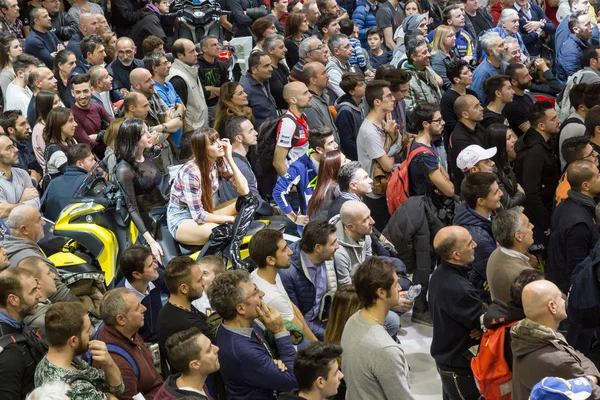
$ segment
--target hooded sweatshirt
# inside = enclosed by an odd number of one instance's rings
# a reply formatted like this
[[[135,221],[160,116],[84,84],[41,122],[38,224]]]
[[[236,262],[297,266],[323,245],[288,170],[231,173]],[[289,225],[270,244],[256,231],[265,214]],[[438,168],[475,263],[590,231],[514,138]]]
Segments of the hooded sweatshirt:
[[[336,236],[340,247],[336,251],[334,256],[338,287],[339,286],[352,283],[352,278],[358,266],[368,257],[372,256],[372,241],[370,235],[365,236],[364,238],[357,241],[352,238],[345,230],[339,214],[330,220],[330,224],[336,225]]]
[[[188,397],[197,399],[202,400],[208,400],[208,396],[204,396],[199,393],[189,390],[181,389],[177,387],[176,383],[177,379],[182,375],[180,373],[175,375],[171,375],[168,377],[163,385],[154,396],[155,399],[166,400],[176,399],[184,397]]]
[[[512,381],[513,387],[512,400],[527,400],[533,386],[544,378],[550,376],[556,376],[567,380],[578,377],[591,375],[600,378],[600,373],[593,363],[586,357],[571,347],[566,341],[562,334],[529,319],[525,318],[511,329],[513,360]],[[600,399],[600,389],[599,385],[593,385],[591,398]]]
[[[60,273],[52,262],[45,255],[41,249],[36,243],[26,239],[14,236],[8,235],[4,237],[3,246],[7,250],[10,263],[10,267],[16,267],[21,260],[27,257],[33,256],[41,258],[44,260],[50,269],[55,275],[55,280],[57,292],[49,297],[49,299],[52,303],[63,302],[76,302],[80,300],[72,294],[66,284],[62,281]]]
[[[497,329],[504,326],[506,328],[512,322],[521,320],[526,317],[522,308],[515,307],[512,302],[508,304],[498,300],[494,300],[490,305],[483,317],[483,324],[486,329]],[[504,357],[508,365],[512,370],[513,357],[511,347],[511,336],[509,331],[505,332],[504,349]]]
[[[349,94],[345,94],[336,100],[335,107],[337,114],[335,122],[340,138],[340,145],[343,153],[351,160],[357,160],[357,154],[356,141],[360,127],[364,118],[362,116],[362,109],[360,105],[357,105]]]
[[[433,70],[429,66],[420,72],[407,60],[402,65],[401,69],[407,70],[411,74],[412,78],[409,82],[409,93],[405,100],[407,114],[411,114],[417,104],[428,103],[439,105],[441,100],[441,93],[436,81]]]

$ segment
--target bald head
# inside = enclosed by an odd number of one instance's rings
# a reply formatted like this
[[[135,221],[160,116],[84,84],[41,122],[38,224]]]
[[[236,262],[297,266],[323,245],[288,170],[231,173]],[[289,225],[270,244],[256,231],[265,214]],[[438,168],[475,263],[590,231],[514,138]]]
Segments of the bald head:
[[[151,78],[151,73],[147,70],[142,68],[136,68],[131,71],[130,76],[130,82],[132,86],[139,84],[148,77],[149,73]]]
[[[454,109],[456,114],[459,118],[463,118],[462,113],[464,112],[468,112],[468,110],[474,107],[476,103],[479,103],[479,100],[475,96],[469,95],[464,95],[458,97],[454,105]]]
[[[91,34],[96,34],[98,25],[98,19],[95,14],[87,13],[81,13],[79,21],[79,28],[83,36],[87,36]]]
[[[368,207],[362,202],[354,200],[351,200],[344,202],[340,210],[340,219],[343,225],[350,223],[354,223],[358,220],[363,216],[365,212],[370,211]]]
[[[566,318],[565,303],[560,290],[555,284],[547,280],[538,280],[528,284],[523,288],[522,295],[522,301],[524,312],[527,318],[546,326],[556,329],[559,323]]]
[[[39,212],[35,206],[27,205],[20,205],[12,209],[9,215],[8,220],[8,224],[12,234],[12,230],[18,229],[22,226],[27,225],[28,221]]]
[[[591,181],[597,177],[598,173],[598,167],[591,162],[586,160],[577,160],[568,165],[567,172],[567,179],[572,189],[578,192],[587,191],[591,190],[595,193],[598,188]]]
[[[467,265],[473,262],[474,258],[474,249],[476,246],[470,234],[465,228],[458,226],[448,226],[441,229],[436,235],[433,243],[435,252],[440,256],[442,260],[458,265]]]
[[[289,83],[285,85],[283,92],[283,96],[285,100],[289,103],[291,98],[295,98],[300,94],[307,90],[308,90],[305,84],[301,82],[295,81]]]

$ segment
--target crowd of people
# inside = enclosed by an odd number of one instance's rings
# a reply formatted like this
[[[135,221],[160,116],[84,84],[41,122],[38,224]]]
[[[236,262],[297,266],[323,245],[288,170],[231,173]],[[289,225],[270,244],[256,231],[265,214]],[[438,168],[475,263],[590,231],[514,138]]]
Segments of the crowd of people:
[[[430,351],[440,377],[444,399],[544,399],[550,393],[580,393],[577,398],[600,398],[600,282],[598,278],[600,225],[600,42],[598,5],[585,0],[553,1],[521,0],[220,0],[219,35],[208,34],[195,43],[180,35],[177,10],[170,0],[0,0],[0,377],[1,400],[106,399],[412,399],[411,372],[399,335],[402,315],[408,312],[413,323],[434,327]],[[88,274],[75,280],[54,264],[39,244],[47,239],[46,223],[57,221],[88,174],[101,174],[124,194],[124,208],[139,233],[135,245],[118,250],[118,279],[108,288]],[[245,71],[221,54],[230,38],[252,37],[251,53],[238,55]],[[165,255],[164,235],[187,249],[205,248],[201,258]],[[248,232],[254,220],[268,220],[269,227]]]

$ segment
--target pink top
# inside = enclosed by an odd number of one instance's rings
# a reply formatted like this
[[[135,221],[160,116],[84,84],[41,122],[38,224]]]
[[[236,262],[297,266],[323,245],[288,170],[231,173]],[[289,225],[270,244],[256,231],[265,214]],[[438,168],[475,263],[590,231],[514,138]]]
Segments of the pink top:
[[[32,142],[34,153],[38,162],[44,171],[45,165],[44,153],[46,144],[43,138],[43,130],[45,125],[41,123],[37,123],[34,127],[32,131]]]

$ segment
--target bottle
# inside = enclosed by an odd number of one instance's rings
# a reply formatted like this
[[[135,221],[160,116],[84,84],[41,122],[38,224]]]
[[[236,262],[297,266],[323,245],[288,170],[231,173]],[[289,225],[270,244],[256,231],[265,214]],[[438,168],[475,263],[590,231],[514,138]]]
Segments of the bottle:
[[[411,287],[409,288],[407,296],[408,300],[414,301],[419,295],[421,292],[422,288],[423,287],[419,284],[415,285],[411,285]]]

